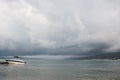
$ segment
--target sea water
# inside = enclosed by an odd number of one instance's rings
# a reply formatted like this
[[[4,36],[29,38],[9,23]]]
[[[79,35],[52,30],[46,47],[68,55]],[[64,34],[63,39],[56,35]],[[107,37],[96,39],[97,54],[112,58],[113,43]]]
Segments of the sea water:
[[[120,61],[118,60],[49,60],[31,59],[26,59],[27,64],[23,65],[0,65],[0,80],[120,80]]]

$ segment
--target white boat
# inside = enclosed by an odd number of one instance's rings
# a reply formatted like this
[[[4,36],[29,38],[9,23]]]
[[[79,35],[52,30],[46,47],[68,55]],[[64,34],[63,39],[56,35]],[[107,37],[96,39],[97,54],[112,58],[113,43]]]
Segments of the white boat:
[[[26,62],[20,59],[16,58],[12,59],[6,59],[6,62],[8,62],[8,64],[25,64]]]

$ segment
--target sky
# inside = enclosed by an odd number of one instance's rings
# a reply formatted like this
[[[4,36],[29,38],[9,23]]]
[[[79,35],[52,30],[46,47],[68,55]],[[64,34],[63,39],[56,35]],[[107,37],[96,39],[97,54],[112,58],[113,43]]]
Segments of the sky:
[[[93,51],[95,54],[99,54],[103,52],[116,52],[120,50],[120,36],[119,38],[120,30],[120,0],[58,0],[6,0],[0,0],[0,55],[20,55],[18,54],[27,55],[36,55],[43,54],[52,55],[50,54],[59,55],[83,55],[88,52],[91,56]]]

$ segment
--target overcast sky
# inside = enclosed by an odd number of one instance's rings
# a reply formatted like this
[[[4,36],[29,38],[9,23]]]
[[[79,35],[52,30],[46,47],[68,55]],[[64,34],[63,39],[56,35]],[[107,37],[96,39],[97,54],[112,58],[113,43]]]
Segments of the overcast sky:
[[[10,50],[11,51],[38,51],[42,52],[47,51],[48,55],[49,53],[60,54],[74,54],[75,50],[77,54],[81,54],[84,52],[88,52],[93,50],[109,52],[119,51],[120,49],[120,0],[0,0],[0,51],[6,50],[6,51]],[[36,53],[39,54],[39,52]]]

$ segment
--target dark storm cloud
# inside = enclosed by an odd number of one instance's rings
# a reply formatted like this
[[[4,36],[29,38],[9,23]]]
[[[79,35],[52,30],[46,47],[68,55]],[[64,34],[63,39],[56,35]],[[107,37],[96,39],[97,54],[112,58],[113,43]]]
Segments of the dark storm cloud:
[[[7,50],[5,51],[10,50],[15,51],[19,50],[24,51],[37,51],[36,54],[42,54],[46,53],[51,54],[81,54],[89,52],[109,52],[118,51],[120,48],[120,40],[119,36],[120,24],[120,4],[119,6],[120,1],[118,0],[66,0],[62,0],[58,1],[54,0],[50,1],[51,0],[10,0],[12,1],[6,0],[1,0],[0,3],[0,8],[1,6],[0,13],[0,51]]]

